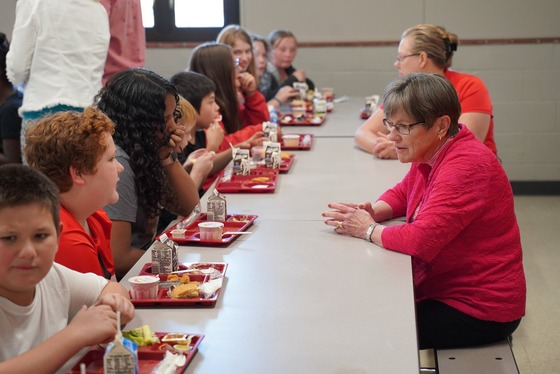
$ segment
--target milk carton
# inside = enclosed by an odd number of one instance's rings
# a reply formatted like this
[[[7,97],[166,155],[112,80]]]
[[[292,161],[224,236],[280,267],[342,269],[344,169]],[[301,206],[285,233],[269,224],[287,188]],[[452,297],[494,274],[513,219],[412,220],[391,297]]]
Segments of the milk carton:
[[[281,162],[281,147],[280,143],[276,142],[264,142],[263,145],[265,148],[265,167],[270,168],[276,169],[280,168]]]
[[[159,240],[155,241],[152,246],[152,274],[169,273],[178,270],[178,258],[177,254],[178,244],[169,239],[166,234],[162,234]]]
[[[234,148],[232,152],[233,154],[233,175],[248,175],[250,172],[250,151],[247,149]]]
[[[210,221],[225,221],[227,217],[227,207],[226,196],[222,195],[214,188],[213,195],[208,198],[207,203],[207,219]]]

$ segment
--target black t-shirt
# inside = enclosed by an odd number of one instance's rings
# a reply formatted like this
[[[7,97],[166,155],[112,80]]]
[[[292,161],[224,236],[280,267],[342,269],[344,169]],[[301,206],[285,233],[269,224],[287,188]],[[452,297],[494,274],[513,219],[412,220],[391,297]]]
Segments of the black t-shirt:
[[[5,139],[19,139],[20,137],[22,119],[18,114],[18,110],[21,106],[23,97],[19,91],[16,91],[8,97],[6,99],[0,106],[0,152],[3,151],[2,140]]]

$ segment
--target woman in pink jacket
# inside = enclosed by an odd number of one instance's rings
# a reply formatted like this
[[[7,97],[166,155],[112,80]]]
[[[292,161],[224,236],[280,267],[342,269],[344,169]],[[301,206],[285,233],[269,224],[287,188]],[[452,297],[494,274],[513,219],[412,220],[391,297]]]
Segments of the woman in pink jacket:
[[[335,227],[336,233],[365,239],[387,249],[410,255],[412,262],[419,343],[419,348],[448,348],[484,344],[504,339],[514,331],[525,313],[526,285],[522,262],[522,251],[519,231],[514,210],[513,194],[507,177],[497,157],[464,126],[458,123],[461,107],[455,90],[450,82],[440,74],[412,73],[388,85],[384,95],[384,124],[401,162],[412,162],[411,169],[401,182],[383,194],[373,205],[368,202],[359,204],[337,203],[328,204],[331,211],[323,213],[327,224]],[[389,226],[384,223],[392,218],[406,216],[406,224]]]

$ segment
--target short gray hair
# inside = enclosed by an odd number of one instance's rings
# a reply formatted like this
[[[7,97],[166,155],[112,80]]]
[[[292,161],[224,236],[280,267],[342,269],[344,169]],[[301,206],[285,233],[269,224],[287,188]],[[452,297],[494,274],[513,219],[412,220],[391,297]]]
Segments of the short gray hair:
[[[458,120],[461,113],[461,106],[455,89],[451,83],[443,76],[431,73],[412,73],[390,83],[385,89],[383,98],[384,112],[387,118],[394,115],[401,109],[416,121],[425,121],[425,128],[431,128],[434,123],[440,116],[447,115],[452,119],[447,136],[455,135],[459,131]]]

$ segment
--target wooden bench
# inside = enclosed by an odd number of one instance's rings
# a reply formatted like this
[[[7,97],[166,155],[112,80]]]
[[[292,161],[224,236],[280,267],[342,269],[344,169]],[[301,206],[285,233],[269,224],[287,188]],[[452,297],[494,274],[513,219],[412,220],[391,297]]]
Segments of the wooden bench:
[[[520,374],[511,348],[511,342],[507,339],[493,344],[466,348],[437,350],[436,355],[438,374]]]

